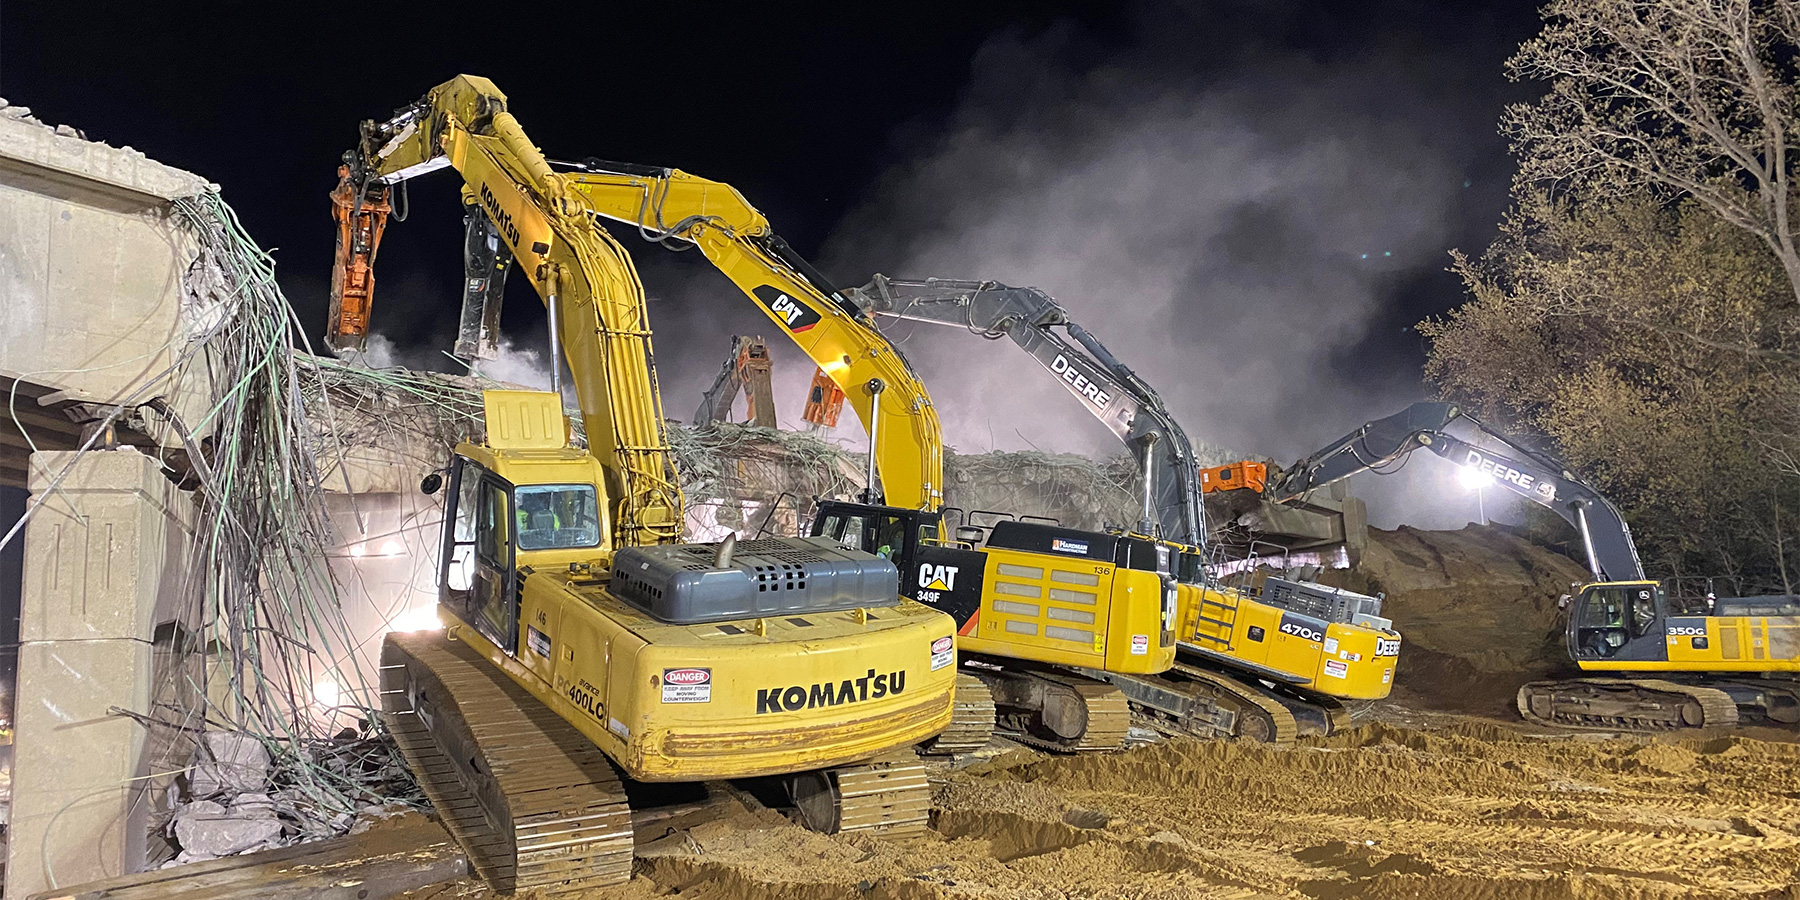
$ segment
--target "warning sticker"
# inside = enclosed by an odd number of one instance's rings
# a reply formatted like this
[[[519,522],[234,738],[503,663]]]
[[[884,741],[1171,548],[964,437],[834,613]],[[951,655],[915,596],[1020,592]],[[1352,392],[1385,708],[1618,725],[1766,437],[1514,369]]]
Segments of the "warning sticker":
[[[551,649],[551,642],[548,636],[534,627],[528,626],[527,633],[527,641],[532,651],[545,658],[549,658]]]
[[[663,670],[662,685],[662,703],[699,703],[710,702],[711,690],[711,672],[709,668],[674,668]]]
[[[1326,660],[1324,663],[1324,674],[1328,676],[1342,679],[1347,678],[1348,670],[1348,664],[1335,660]]]
[[[1130,654],[1135,655],[1147,655],[1149,644],[1149,636],[1142,634],[1133,634],[1131,640]]]
[[[1335,654],[1338,650],[1338,638],[1327,637],[1324,642],[1324,652],[1327,654]]]
[[[952,664],[956,661],[953,640],[949,635],[935,640],[931,646],[930,671],[936,671]]]

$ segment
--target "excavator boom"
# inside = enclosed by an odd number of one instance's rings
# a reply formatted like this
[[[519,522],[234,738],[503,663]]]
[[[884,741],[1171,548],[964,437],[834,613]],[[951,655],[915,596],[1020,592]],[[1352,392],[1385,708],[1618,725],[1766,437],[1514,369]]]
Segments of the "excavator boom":
[[[1196,460],[1190,440],[1152,387],[1119,360],[1099,340],[1072,319],[1056,301],[1038,288],[1016,288],[995,282],[941,279],[901,280],[876,275],[869,285],[845,292],[867,314],[957,326],[992,340],[1009,336],[1103,424],[1134,451],[1147,484],[1147,505],[1137,530],[1198,548],[1206,543]]]
[[[347,154],[339,192],[357,196],[449,165],[462,175],[469,192],[547,306],[553,341],[573,360],[602,362],[571,365],[572,381],[591,450],[606,471],[620,542],[626,546],[673,542],[681,537],[683,500],[670,460],[669,442],[657,385],[642,286],[623,248],[591,219],[591,212],[531,142],[507,108],[506,97],[488,79],[464,75],[445,83],[385,121],[365,123],[359,145]],[[368,325],[372,279],[363,280],[359,316],[335,316],[327,340],[333,346],[361,345]],[[357,259],[355,239],[362,230],[354,221],[339,231],[339,259]],[[348,310],[358,281],[346,276],[342,293]],[[346,234],[353,244],[346,254]]]
[[[1613,503],[1564,469],[1483,424],[1453,404],[1437,402],[1416,403],[1397,414],[1367,423],[1286,469],[1265,490],[1265,497],[1276,503],[1289,503],[1313,491],[1361,472],[1394,464],[1417,449],[1426,448],[1458,465],[1468,467],[1499,486],[1552,510],[1571,524],[1582,537],[1592,575],[1600,581],[1638,581],[1645,576],[1626,521]],[[1448,433],[1446,429],[1462,420],[1524,459],[1517,459],[1477,446]]]
[[[568,175],[568,184],[598,216],[633,226],[648,240],[695,246],[799,346],[842,391],[869,431],[885,504],[910,509],[936,509],[942,502],[942,441],[939,420],[926,389],[907,361],[842,294],[773,232],[767,220],[732,187],[676,170],[590,160]]]

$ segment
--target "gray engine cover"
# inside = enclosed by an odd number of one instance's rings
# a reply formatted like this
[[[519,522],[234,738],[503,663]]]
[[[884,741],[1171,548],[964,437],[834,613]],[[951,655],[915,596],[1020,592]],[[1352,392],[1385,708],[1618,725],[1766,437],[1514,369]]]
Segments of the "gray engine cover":
[[[1351,624],[1359,617],[1380,618],[1382,601],[1378,598],[1343,589],[1312,583],[1298,582],[1276,577],[1268,577],[1263,585],[1261,599],[1265,603],[1332,622]]]
[[[720,545],[711,543],[624,548],[614,556],[610,592],[661,621],[677,624],[696,624],[779,615],[833,612],[861,607],[890,607],[898,604],[898,571],[891,561],[869,553],[844,548],[828,537],[796,538],[781,537],[738,542],[731,560],[723,568],[713,565]]]

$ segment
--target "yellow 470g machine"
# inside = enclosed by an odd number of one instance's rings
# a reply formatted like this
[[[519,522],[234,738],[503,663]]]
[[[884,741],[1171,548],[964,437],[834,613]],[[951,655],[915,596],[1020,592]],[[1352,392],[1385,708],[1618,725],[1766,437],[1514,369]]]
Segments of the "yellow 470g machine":
[[[804,820],[818,830],[922,830],[930,794],[911,744],[941,732],[951,719],[955,671],[950,618],[896,594],[893,564],[822,540],[784,538],[715,545],[677,544],[684,518],[656,385],[643,292],[627,255],[597,223],[585,201],[525,138],[500,92],[485,79],[461,75],[382,122],[365,122],[333,197],[339,222],[330,343],[340,349],[358,346],[367,332],[373,261],[394,183],[448,164],[464,177],[471,253],[470,290],[486,292],[515,258],[549,309],[551,343],[567,356],[589,447],[573,447],[559,392],[487,392],[485,441],[459,445],[452,461],[440,575],[446,633],[389,635],[382,654],[382,700],[388,724],[421,784],[481,876],[497,889],[573,890],[629,878],[633,841],[622,777],[653,783],[783,775]]]

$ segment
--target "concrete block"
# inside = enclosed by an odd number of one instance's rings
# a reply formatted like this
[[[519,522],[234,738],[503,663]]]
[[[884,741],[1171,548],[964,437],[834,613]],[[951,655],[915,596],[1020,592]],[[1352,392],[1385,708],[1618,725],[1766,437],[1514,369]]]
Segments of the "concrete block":
[[[74,466],[25,527],[26,554],[21,617],[21,641],[129,638],[150,642],[157,624],[180,617],[181,579],[194,500],[170,484],[155,461],[131,448],[114,451],[93,451],[79,457],[69,452],[34,453],[31,487],[35,496],[44,494],[57,473]]]
[[[256,795],[262,798],[262,803],[236,804],[229,810],[214,801],[199,801],[187,804],[175,815],[174,826],[177,840],[182,848],[179,862],[189,862],[226,856],[278,845],[283,827],[266,795]]]
[[[195,194],[206,188],[198,177],[145,159],[141,154],[55,133],[50,129],[0,116],[0,298],[0,370],[31,375],[31,380],[104,400],[120,400],[147,376],[164,371],[187,336],[183,305],[183,275],[194,256],[194,242],[171,217],[170,198]]]
[[[268,784],[270,761],[268,753],[262,743],[250,735],[230,732],[209,731],[204,738],[203,746],[196,749],[189,778],[192,793],[195,798],[208,798],[221,794],[242,794],[264,791]]]
[[[117,196],[167,201],[176,197],[195,195],[206,189],[208,183],[194,174],[156,162],[129,147],[117,148],[65,134],[58,134],[54,128],[9,117],[0,117],[0,156],[13,168],[21,170],[35,169],[34,176],[49,184],[41,190],[49,192],[66,185],[85,185],[88,191],[106,191]]]
[[[118,639],[24,644],[20,648],[14,772],[6,895],[21,897],[59,885],[68,885],[140,870],[144,865],[149,804],[142,795],[148,764],[144,751],[146,729],[134,720],[107,714],[112,706],[144,713],[150,697],[152,646],[144,641]]]

